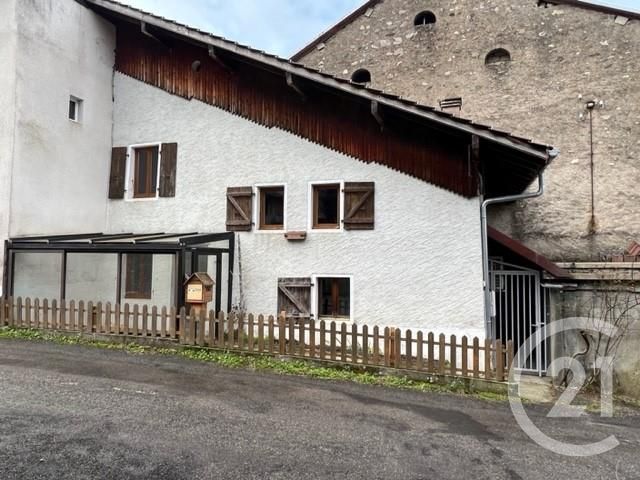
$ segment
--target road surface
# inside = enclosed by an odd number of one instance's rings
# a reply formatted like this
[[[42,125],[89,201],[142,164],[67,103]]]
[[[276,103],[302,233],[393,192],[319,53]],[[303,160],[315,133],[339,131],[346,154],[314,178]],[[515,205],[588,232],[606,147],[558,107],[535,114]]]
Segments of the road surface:
[[[0,340],[0,479],[72,479],[104,478],[211,479],[486,479],[640,479],[640,417],[601,419],[598,415],[579,419],[546,419],[547,408],[539,406],[528,408],[535,421],[546,433],[572,443],[588,443],[615,434],[622,445],[603,456],[579,459],[558,456],[535,445],[517,426],[507,405],[451,395],[424,393],[223,368],[186,359],[17,340]]]

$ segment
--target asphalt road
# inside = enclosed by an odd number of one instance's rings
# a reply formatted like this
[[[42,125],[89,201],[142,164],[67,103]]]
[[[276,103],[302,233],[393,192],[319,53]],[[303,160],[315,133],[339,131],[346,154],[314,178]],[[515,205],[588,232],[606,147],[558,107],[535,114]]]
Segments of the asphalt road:
[[[640,479],[640,417],[602,419],[597,415],[578,419],[546,419],[547,409],[537,406],[529,409],[536,424],[548,434],[573,443],[587,443],[615,434],[622,445],[599,457],[577,459],[558,456],[535,445],[516,425],[507,405],[448,395],[422,393],[237,370],[181,359],[33,342],[0,340],[0,479],[86,479],[90,478],[227,479],[464,479]]]

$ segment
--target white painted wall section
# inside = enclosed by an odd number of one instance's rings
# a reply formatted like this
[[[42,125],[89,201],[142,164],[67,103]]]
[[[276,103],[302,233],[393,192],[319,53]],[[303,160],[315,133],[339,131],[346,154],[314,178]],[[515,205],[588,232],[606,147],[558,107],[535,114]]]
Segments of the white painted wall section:
[[[256,313],[275,313],[277,309],[277,278],[282,277],[307,277],[324,274],[349,275],[352,279],[352,317],[357,322],[429,329],[439,332],[483,336],[482,281],[478,200],[464,198],[424,182],[376,164],[366,164],[278,129],[264,127],[197,101],[188,101],[120,74],[115,74],[114,147],[158,141],[178,143],[177,189],[175,197],[143,202],[120,200],[108,201],[108,231],[225,231],[226,187],[273,183],[287,183],[287,230],[308,230],[309,182],[328,180],[353,181],[374,181],[376,185],[376,223],[374,231],[310,232],[303,243],[288,243],[281,233],[240,233],[241,255],[244,299],[247,310]],[[238,269],[236,264],[234,302],[239,302]],[[105,174],[103,181],[106,188],[109,177]]]

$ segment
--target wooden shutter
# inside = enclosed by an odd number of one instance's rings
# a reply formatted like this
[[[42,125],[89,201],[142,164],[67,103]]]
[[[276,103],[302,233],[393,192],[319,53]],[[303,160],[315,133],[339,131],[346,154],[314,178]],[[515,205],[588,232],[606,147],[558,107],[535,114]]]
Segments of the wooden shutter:
[[[288,318],[293,318],[309,320],[311,316],[311,290],[312,284],[310,278],[278,278],[278,314],[284,310]]]
[[[227,217],[226,226],[228,231],[251,231],[252,227],[252,217],[253,191],[252,187],[228,187],[227,192]]]
[[[175,197],[176,181],[177,155],[177,143],[163,143],[161,146],[161,160],[159,186],[159,197]]]
[[[343,215],[344,227],[347,230],[370,230],[374,229],[374,222],[375,214],[374,209],[375,201],[374,203],[375,186],[374,182],[345,182],[344,187],[344,211]]]
[[[124,198],[127,151],[127,147],[113,147],[112,149],[108,199],[120,199]]]

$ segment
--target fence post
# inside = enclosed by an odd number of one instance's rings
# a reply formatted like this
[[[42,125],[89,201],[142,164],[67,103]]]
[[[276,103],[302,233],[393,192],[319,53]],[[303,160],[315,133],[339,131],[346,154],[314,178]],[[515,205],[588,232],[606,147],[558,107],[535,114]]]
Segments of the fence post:
[[[92,333],[93,331],[94,320],[95,312],[92,300],[87,303],[87,325],[86,327],[87,333]],[[57,320],[55,323],[58,324]],[[56,312],[56,316],[57,318],[57,314]]]
[[[385,327],[384,330],[384,366],[387,367],[391,366],[392,363],[391,358],[391,349],[392,345],[391,332],[389,327]]]
[[[265,352],[264,351],[264,315],[260,314],[258,317],[258,351],[261,353]]]
[[[491,359],[492,343],[490,339],[485,339],[484,344],[484,363],[485,379],[490,379],[493,377],[492,370]]]
[[[417,370],[423,370],[423,332],[418,330],[416,341],[416,366]]]
[[[412,366],[412,333],[410,329],[407,329],[405,335],[405,368],[410,369]]]
[[[450,340],[450,373],[453,377],[457,375],[457,339],[455,335],[451,335]]]
[[[218,317],[216,327],[217,327],[216,332],[216,345],[220,347],[224,347],[224,343],[225,321],[225,314],[223,311],[219,311]]]
[[[324,320],[320,320],[319,326],[320,330],[320,334],[319,343],[320,341],[319,350],[319,358],[323,361],[326,357],[326,325]]]
[[[210,309],[209,312],[208,317],[209,333],[207,341],[207,345],[210,347],[214,347],[215,343],[216,318],[216,315],[213,309]]]
[[[373,329],[373,362],[376,366],[380,364],[379,339],[380,341],[379,328],[376,324]]]
[[[304,357],[306,352],[306,336],[305,332],[306,328],[305,322],[303,319],[302,322],[298,322],[297,326],[298,328],[298,339],[299,345],[298,354],[302,357]]]
[[[462,370],[461,373],[463,377],[468,377],[468,340],[467,336],[462,336],[461,357],[461,366]]]
[[[248,315],[247,338],[247,343],[249,353],[254,351],[254,317],[253,313]]]
[[[272,354],[274,353],[275,333],[274,318],[272,314],[268,318],[268,351],[271,355]]]
[[[157,337],[158,329],[158,310],[156,305],[152,306],[151,315],[151,335],[154,339],[155,338]]]
[[[14,301],[13,297],[8,297],[8,314],[7,312],[8,322],[9,326],[15,327],[16,322],[14,307]]]
[[[503,346],[501,340],[497,340],[496,345],[496,378],[499,382],[504,380],[504,355]]]
[[[397,327],[394,332],[394,353],[393,351],[394,365],[392,365],[396,368],[401,368],[401,330]]]
[[[25,321],[27,329],[32,327],[31,308],[31,299],[32,298],[28,297],[25,300],[25,308],[24,306],[25,312]]]
[[[342,322],[340,329],[340,339],[341,343],[340,348],[340,358],[342,362],[347,362],[347,327],[346,323]]]
[[[508,342],[507,340],[506,355],[506,361],[507,359],[506,368],[506,376],[508,377],[513,366],[514,356],[513,340],[509,340]]]
[[[136,304],[133,307],[133,330],[132,334],[135,336],[139,335],[140,328],[139,322],[140,320],[139,316],[140,314],[139,310],[139,306],[140,305]]]
[[[197,336],[197,345],[201,347],[205,346],[205,331],[206,311],[204,308],[200,308],[197,315],[198,319],[197,330],[196,332]]]
[[[40,323],[40,303],[38,298],[35,298],[34,303],[34,323],[37,329],[38,328],[42,328],[41,324]]]
[[[293,317],[292,316],[289,320],[288,325],[289,329],[288,348],[288,354],[292,356],[296,354],[295,343],[295,321]]]
[[[473,340],[473,377],[475,378],[479,378],[480,374],[479,361],[480,356],[479,349],[479,341],[478,337],[474,337]]]
[[[368,327],[366,324],[362,326],[362,364],[366,366],[369,362],[368,361],[368,354],[369,346],[368,339],[369,341],[368,334]]]
[[[315,321],[314,319],[310,319],[309,324],[309,357],[311,358],[315,358],[316,331],[315,326]]]
[[[145,338],[148,334],[148,328],[149,314],[148,307],[145,303],[142,308],[141,319],[141,335]]]
[[[330,360],[335,361],[336,359],[336,324],[333,320],[330,324]]]
[[[439,350],[438,369],[438,373],[443,376],[445,372],[446,354],[446,338],[444,334],[439,334]]]
[[[46,299],[43,299],[42,307],[43,311],[42,317],[42,321],[45,329],[49,329],[49,314],[48,309],[49,311],[48,299],[44,298]]]
[[[179,319],[178,317],[179,322],[175,332],[178,337],[179,344],[186,344],[187,342],[186,330],[187,326],[187,320],[186,309],[183,305],[179,311]]]
[[[358,339],[357,326],[354,322],[352,325],[351,340],[352,344],[351,345],[351,360],[353,364],[357,364],[358,362]]]
[[[279,332],[278,338],[279,354],[284,356],[286,353],[286,312],[281,312],[278,318],[278,322]]]

